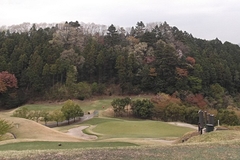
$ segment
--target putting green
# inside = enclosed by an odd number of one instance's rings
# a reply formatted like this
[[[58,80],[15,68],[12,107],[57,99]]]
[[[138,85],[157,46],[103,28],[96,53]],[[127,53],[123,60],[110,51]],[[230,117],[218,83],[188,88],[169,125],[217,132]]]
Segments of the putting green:
[[[109,119],[103,118],[95,118],[93,119],[85,122],[86,124],[95,125],[97,126],[92,129],[93,132],[99,133],[104,136],[101,137],[104,138],[152,138],[173,137],[178,137],[182,136],[185,132],[193,131],[193,129],[171,125],[167,123],[159,121],[144,120],[142,121],[132,121],[107,118]]]

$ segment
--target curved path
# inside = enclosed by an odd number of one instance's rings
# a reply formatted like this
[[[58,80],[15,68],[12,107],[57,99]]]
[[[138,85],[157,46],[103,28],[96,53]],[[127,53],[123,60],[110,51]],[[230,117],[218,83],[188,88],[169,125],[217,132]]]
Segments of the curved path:
[[[83,130],[89,127],[87,126],[80,126],[80,127],[69,129],[71,130],[68,130],[67,134],[68,134],[72,136],[73,136],[87,140],[93,140],[97,139],[97,136],[85,134],[81,131]]]

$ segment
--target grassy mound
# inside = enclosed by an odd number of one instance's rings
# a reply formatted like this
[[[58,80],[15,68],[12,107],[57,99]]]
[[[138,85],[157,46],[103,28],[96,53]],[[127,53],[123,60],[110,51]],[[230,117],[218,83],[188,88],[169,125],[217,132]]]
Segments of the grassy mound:
[[[184,134],[184,135],[177,139],[174,143],[178,144],[176,143],[182,143],[186,142],[190,139],[191,139],[196,136],[199,136],[199,133],[196,131],[191,131]]]
[[[13,128],[10,131],[11,134],[17,139],[15,139],[8,141],[1,141],[0,144],[6,143],[9,142],[28,141],[71,141],[69,142],[76,141],[80,141],[82,140],[68,135],[64,133],[60,132],[57,131],[42,125],[33,121],[26,119],[14,117],[4,117],[7,121],[13,124]]]
[[[220,131],[217,131],[211,132],[196,136],[193,137],[188,140],[187,143],[198,143],[215,142],[220,142],[235,141],[239,141],[240,139],[240,133],[239,131],[229,130],[224,130]]]

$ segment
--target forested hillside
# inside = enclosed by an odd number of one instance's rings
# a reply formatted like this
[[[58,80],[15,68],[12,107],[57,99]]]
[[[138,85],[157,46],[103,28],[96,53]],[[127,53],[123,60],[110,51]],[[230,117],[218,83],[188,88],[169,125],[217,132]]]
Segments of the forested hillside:
[[[137,22],[136,26],[127,29],[112,25],[108,26],[92,24],[80,24],[76,21],[53,25],[49,27],[40,27],[35,24],[28,26],[20,25],[0,31],[0,104],[1,108],[10,108],[15,107],[31,99],[50,100],[61,100],[71,98],[85,99],[95,95],[110,95],[115,94],[120,95],[147,93],[165,93],[179,98],[184,101],[200,106],[207,105],[216,109],[225,108],[231,104],[238,107],[239,94],[240,90],[240,46],[226,42],[223,43],[217,39],[209,41],[196,38],[192,35],[175,27],[169,26],[166,22],[146,24],[142,22]],[[13,84],[17,79],[17,86]]]

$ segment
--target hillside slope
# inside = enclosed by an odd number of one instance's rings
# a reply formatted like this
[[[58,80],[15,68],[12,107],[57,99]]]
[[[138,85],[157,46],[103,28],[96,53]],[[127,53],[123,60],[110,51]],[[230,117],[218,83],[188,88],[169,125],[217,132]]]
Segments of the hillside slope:
[[[81,141],[81,139],[76,137],[71,136],[67,134],[63,133],[47,127],[38,123],[37,122],[26,119],[14,117],[9,117],[4,114],[2,114],[1,113],[0,118],[3,118],[8,121],[8,122],[13,124],[13,128],[9,131],[15,136],[15,139],[8,140],[0,142],[0,144],[11,142],[26,141],[60,141],[77,142]]]

